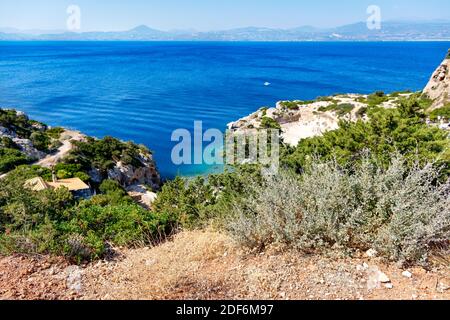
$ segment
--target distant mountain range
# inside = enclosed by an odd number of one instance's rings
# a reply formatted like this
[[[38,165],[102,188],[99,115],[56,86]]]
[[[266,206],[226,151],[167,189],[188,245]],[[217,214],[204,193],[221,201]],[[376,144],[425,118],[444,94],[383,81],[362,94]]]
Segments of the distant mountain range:
[[[443,40],[450,41],[450,21],[402,22],[383,22],[381,30],[368,30],[366,23],[362,22],[333,28],[318,28],[310,26],[305,26],[289,29],[282,29],[251,27],[219,31],[201,32],[190,30],[163,31],[150,28],[143,25],[127,31],[113,32],[85,32],[81,33],[58,31],[48,31],[34,30],[22,31],[14,29],[0,29],[0,41],[17,40],[52,41],[409,41],[432,40]]]

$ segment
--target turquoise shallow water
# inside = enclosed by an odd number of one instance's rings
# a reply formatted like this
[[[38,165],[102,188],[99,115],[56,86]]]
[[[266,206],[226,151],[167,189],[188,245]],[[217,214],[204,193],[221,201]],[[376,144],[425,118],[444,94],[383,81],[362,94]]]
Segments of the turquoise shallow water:
[[[179,174],[191,176],[211,171],[214,167],[190,165],[177,167],[171,163],[170,156],[174,143],[170,141],[172,131],[178,128],[192,129],[195,120],[203,120],[204,129],[214,128],[225,129],[226,124],[250,113],[263,106],[273,106],[277,100],[308,99],[336,93],[368,93],[378,90],[390,91],[422,89],[450,46],[448,42],[368,43],[222,43],[197,42],[0,42],[0,107],[16,107],[36,119],[54,125],[70,127],[98,137],[110,135],[144,144],[154,151],[158,166],[164,177],[169,178]]]

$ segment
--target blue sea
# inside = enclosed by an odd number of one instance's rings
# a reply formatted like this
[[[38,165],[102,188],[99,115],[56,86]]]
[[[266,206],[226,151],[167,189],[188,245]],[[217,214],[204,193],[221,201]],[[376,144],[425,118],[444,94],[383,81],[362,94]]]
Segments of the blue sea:
[[[449,42],[320,43],[315,42],[291,43],[141,42],[0,42],[0,106],[23,110],[33,118],[51,125],[69,127],[97,137],[108,135],[144,144],[153,150],[162,176],[170,178],[178,174],[188,176],[210,172],[218,168],[202,166],[175,166],[170,162],[171,149],[176,143],[171,141],[172,131],[179,128],[192,130],[195,120],[202,120],[204,129],[214,128],[225,129],[227,124],[264,106],[274,106],[278,100],[307,99],[338,93],[370,93],[374,91],[421,90],[449,48]]]

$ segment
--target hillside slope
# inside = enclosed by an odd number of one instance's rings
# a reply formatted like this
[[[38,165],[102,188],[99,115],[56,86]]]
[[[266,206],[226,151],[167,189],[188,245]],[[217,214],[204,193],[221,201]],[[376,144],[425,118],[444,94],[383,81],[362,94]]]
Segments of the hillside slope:
[[[179,233],[173,240],[156,247],[122,251],[114,261],[104,261],[89,265],[85,268],[69,267],[60,261],[52,264],[39,258],[17,257],[4,258],[0,260],[0,298],[45,299],[246,299],[343,299],[347,300],[372,299],[394,300],[399,299],[450,299],[450,267],[435,267],[430,272],[419,267],[406,270],[384,264],[380,259],[367,257],[362,253],[356,258],[346,258],[306,255],[294,251],[278,252],[273,250],[262,254],[241,251],[227,235],[211,231],[196,231]],[[381,284],[379,276],[384,273],[391,282]]]

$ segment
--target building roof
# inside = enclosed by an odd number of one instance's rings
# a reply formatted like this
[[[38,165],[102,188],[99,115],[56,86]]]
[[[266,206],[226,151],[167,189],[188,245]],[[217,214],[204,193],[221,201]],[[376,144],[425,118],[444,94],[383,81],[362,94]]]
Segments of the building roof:
[[[44,181],[41,177],[36,177],[25,182],[25,186],[30,188],[34,191],[40,191],[45,190],[51,188],[57,189],[58,188],[65,187],[71,191],[76,191],[90,189],[90,187],[80,179],[78,178],[64,179],[58,180],[55,182],[48,182]]]
[[[84,190],[89,189],[89,186],[80,179],[78,178],[69,178],[71,179],[66,179],[58,180],[55,182],[48,182],[48,185],[56,189],[61,187],[65,187],[72,191]]]

